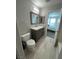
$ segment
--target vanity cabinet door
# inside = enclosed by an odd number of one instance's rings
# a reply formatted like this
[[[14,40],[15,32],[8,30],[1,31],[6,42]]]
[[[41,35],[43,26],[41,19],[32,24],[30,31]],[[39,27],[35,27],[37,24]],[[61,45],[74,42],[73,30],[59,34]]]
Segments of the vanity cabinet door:
[[[37,42],[44,34],[44,28],[37,30],[35,30],[31,29],[31,38],[35,40]]]

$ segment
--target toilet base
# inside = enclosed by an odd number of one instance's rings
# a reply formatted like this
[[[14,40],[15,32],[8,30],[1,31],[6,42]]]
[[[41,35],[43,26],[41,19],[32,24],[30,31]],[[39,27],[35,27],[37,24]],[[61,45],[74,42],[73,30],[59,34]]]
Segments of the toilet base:
[[[28,51],[32,52],[35,51],[35,47],[30,48],[28,47],[27,46]]]

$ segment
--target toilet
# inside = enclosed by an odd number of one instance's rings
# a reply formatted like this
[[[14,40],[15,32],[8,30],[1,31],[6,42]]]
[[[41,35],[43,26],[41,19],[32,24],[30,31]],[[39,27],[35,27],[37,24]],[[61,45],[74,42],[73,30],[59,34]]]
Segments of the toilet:
[[[22,42],[23,40],[26,44],[26,48],[28,48],[28,50],[33,51],[35,48],[35,41],[32,39],[30,39],[30,33],[25,33],[27,34],[21,35]]]

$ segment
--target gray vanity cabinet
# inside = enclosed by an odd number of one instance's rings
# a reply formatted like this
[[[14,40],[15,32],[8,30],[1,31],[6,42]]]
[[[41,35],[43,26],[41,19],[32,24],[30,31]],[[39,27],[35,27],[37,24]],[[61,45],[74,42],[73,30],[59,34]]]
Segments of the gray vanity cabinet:
[[[31,39],[33,39],[37,42],[44,34],[44,28],[42,28],[38,30],[31,29]]]

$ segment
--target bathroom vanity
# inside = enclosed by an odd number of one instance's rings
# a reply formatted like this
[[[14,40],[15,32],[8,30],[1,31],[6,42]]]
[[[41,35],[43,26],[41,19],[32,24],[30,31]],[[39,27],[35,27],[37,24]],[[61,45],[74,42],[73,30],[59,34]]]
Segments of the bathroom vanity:
[[[40,16],[40,15],[33,12],[30,12],[30,16],[31,24],[31,39],[33,39],[37,42],[44,34],[44,33],[45,29],[44,31],[45,25],[42,21],[42,16]],[[44,20],[43,19],[43,21],[44,21]]]
[[[36,27],[32,27],[31,30],[31,38],[33,39],[37,42],[44,34],[44,27],[42,26],[38,26]]]

